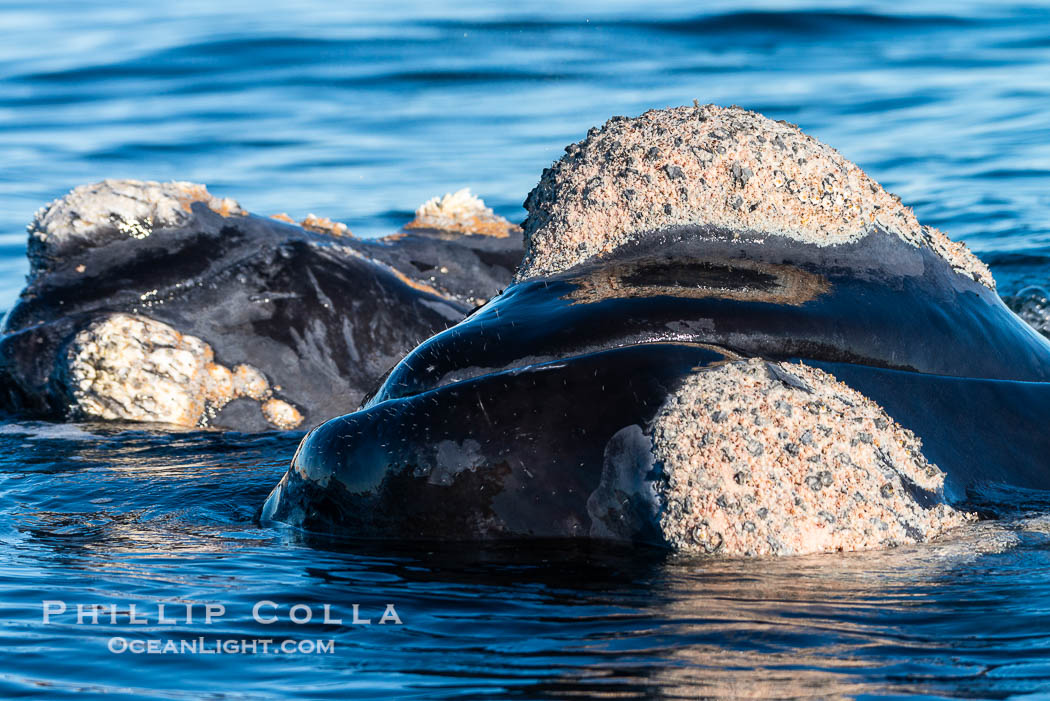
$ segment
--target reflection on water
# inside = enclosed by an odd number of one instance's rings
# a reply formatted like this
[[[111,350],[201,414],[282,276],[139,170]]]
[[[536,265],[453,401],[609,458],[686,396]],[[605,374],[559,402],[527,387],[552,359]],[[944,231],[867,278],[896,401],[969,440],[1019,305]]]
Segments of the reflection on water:
[[[694,698],[698,696],[841,697],[872,693],[1004,696],[1050,689],[1050,516],[1020,511],[974,525],[938,543],[884,552],[753,561],[685,558],[655,551],[565,543],[405,546],[324,540],[290,531],[257,528],[253,514],[293,453],[300,434],[254,436],[206,432],[121,431],[105,425],[64,426],[8,423],[0,432],[0,492],[5,516],[0,570],[3,586],[5,660],[0,689],[5,696],[44,686],[57,694],[86,690],[192,698],[217,689],[254,698],[396,695],[476,698],[593,695]],[[115,655],[106,648],[113,637],[192,641],[200,637],[334,640],[334,653],[324,655]],[[117,623],[76,625],[75,604],[117,604]],[[252,606],[263,599],[278,603],[279,622],[263,626],[252,618]],[[170,613],[194,606],[194,621],[157,624],[156,604],[164,601]],[[41,601],[67,601],[71,612],[43,625]],[[313,621],[297,626],[286,614],[298,602],[317,612]],[[1046,494],[1009,494],[1023,509],[1046,501]],[[203,606],[224,604],[227,615],[205,626]],[[387,604],[393,603],[404,625],[378,624]],[[125,614],[133,603],[149,624],[131,626]],[[326,603],[342,625],[326,625],[319,619]],[[352,623],[355,604],[371,626]]]

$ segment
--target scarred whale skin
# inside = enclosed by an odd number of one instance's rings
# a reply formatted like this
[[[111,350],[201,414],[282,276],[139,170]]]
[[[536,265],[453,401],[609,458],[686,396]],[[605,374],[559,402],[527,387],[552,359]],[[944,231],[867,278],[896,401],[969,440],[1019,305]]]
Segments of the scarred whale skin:
[[[113,418],[254,430],[307,427],[355,408],[388,369],[419,341],[449,326],[509,282],[514,263],[520,256],[520,234],[504,223],[504,236],[451,233],[419,225],[385,240],[361,240],[316,217],[299,224],[245,213],[234,201],[212,198],[201,185],[109,181],[74,191],[41,214],[30,237],[31,278],[4,322],[0,351],[0,400],[10,412],[61,418]],[[108,372],[107,386],[98,377]]]
[[[262,508],[262,518],[341,536],[411,539],[582,537],[622,540],[707,553],[758,555],[882,547],[929,539],[972,518],[965,506],[971,490],[993,482],[1029,489],[1050,489],[1050,442],[1039,420],[1050,407],[1050,343],[1007,309],[973,255],[925,234],[910,237],[875,225],[829,245],[815,236],[677,223],[614,237],[610,250],[585,255],[529,252],[518,282],[454,327],[424,342],[399,363],[360,411],[325,423],[305,437],[288,471]],[[549,213],[526,225],[527,243],[552,220]],[[602,249],[601,237],[588,232],[579,247]],[[610,221],[597,201],[595,220]]]

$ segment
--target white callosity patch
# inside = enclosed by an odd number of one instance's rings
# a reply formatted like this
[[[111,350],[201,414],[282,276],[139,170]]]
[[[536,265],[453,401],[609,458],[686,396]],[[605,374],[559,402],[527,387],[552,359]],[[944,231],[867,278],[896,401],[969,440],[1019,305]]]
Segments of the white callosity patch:
[[[271,390],[265,375],[258,369],[250,365],[242,364],[234,367],[232,371],[234,392],[239,396],[244,396],[261,401],[267,399],[271,396]]]
[[[280,429],[289,430],[298,427],[303,421],[303,417],[299,411],[289,403],[279,399],[271,398],[261,404],[261,410],[264,417],[268,423]]]
[[[337,236],[353,236],[346,224],[334,221],[326,217],[322,217],[310,213],[298,223],[302,228],[321,233]]]
[[[126,314],[113,314],[94,322],[76,334],[69,346],[62,375],[71,396],[71,413],[80,418],[159,422],[191,427],[202,425],[228,402],[239,397],[270,400],[261,407],[264,417],[277,428],[294,428],[304,419],[295,408],[283,400],[271,399],[270,385],[260,371],[247,365],[238,365],[234,371],[215,362],[212,348],[199,338],[180,333],[167,324],[145,317]]]
[[[447,193],[443,196],[431,198],[417,209],[413,221],[406,225],[406,229],[425,228],[467,234],[480,234],[498,237],[507,237],[511,231],[517,228],[505,219],[497,215],[466,187],[453,193]]]
[[[663,405],[650,429],[655,455],[665,478],[659,489],[662,506],[660,525],[668,542],[680,550],[740,556],[778,555],[861,550],[925,541],[973,518],[941,502],[944,473],[924,459],[919,438],[893,421],[876,403],[821,370],[801,365],[753,360],[732,362],[695,372]],[[917,501],[923,493],[931,500],[925,506]]]
[[[206,385],[210,377],[208,366],[214,361],[210,347],[198,338],[181,334],[169,326],[149,319],[122,314],[115,314],[91,325],[76,335],[69,350],[67,369],[77,415],[96,418],[162,422],[186,426],[197,425],[206,408]]]
[[[207,397],[209,404],[214,407],[224,405],[231,397],[236,396],[233,371],[223,365],[213,363],[207,366],[209,376],[204,387],[208,392]]]
[[[804,134],[797,126],[739,108],[709,105],[650,111],[636,118],[616,117],[589,132],[585,140],[567,147],[565,156],[548,168],[526,201],[526,254],[517,276],[519,280],[559,272],[635,240],[644,233],[684,225],[708,225],[739,232],[748,231],[781,236],[822,246],[853,242],[878,229],[918,246],[928,246],[959,272],[994,288],[991,272],[963,244],[952,241],[941,232],[920,225],[912,211],[835,150]]]
[[[346,224],[334,221],[327,217],[323,217],[310,213],[297,224],[302,228],[319,233],[342,237],[354,237]],[[271,214],[271,218],[280,221],[294,225],[298,223],[286,213]]]
[[[102,231],[115,230],[133,238],[147,238],[156,228],[184,226],[191,219],[193,202],[201,202],[223,216],[247,214],[236,201],[229,198],[216,198],[209,193],[204,185],[186,182],[165,182],[109,179],[98,183],[80,186],[40,210],[28,227],[31,240],[31,258],[34,249],[46,253],[72,239],[90,240]]]

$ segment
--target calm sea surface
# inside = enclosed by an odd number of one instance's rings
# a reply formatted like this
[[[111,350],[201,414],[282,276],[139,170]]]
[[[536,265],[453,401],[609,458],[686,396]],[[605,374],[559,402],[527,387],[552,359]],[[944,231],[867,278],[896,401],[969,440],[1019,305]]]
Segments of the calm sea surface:
[[[563,147],[612,115],[699,101],[741,105],[794,123],[838,149],[915,208],[921,220],[965,241],[991,264],[1004,294],[1050,279],[1050,6],[1004,3],[514,3],[500,9],[486,3],[69,2],[0,2],[0,309],[12,305],[26,273],[24,227],[37,208],[76,185],[109,177],[197,180],[255,212],[330,215],[364,237],[393,232],[425,198],[467,186],[511,220],[521,220],[524,196]],[[0,697],[102,694],[140,698],[550,697],[897,696],[1050,698],[1050,494],[995,495],[1000,515],[941,543],[881,553],[750,562],[679,559],[658,553],[540,544],[534,547],[414,548],[316,541],[254,524],[253,514],[286,467],[300,434],[170,433],[9,421],[0,425]],[[109,650],[121,640],[215,644],[215,639],[292,641],[297,650],[240,654],[152,654]],[[76,605],[106,604],[98,623],[77,622]],[[67,611],[44,623],[42,601],[64,601]],[[204,617],[207,604],[226,607],[209,625]],[[378,624],[391,603],[401,621]]]

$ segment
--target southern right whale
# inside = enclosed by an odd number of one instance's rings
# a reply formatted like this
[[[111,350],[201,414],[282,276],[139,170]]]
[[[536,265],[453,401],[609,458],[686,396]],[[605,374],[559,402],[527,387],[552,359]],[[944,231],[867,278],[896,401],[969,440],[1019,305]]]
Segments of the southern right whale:
[[[704,553],[756,555],[873,548],[928,540],[972,518],[970,497],[986,483],[1050,490],[1050,440],[1042,426],[1050,406],[1050,343],[1014,315],[995,294],[991,273],[966,247],[919,223],[912,212],[841,155],[791,126],[736,108],[693,106],[613,119],[567,150],[527,198],[526,253],[513,285],[457,325],[424,342],[401,361],[359,411],[324,423],[304,439],[289,469],[262,508],[262,516],[313,531],[354,537],[458,540],[564,537],[614,539]]]

